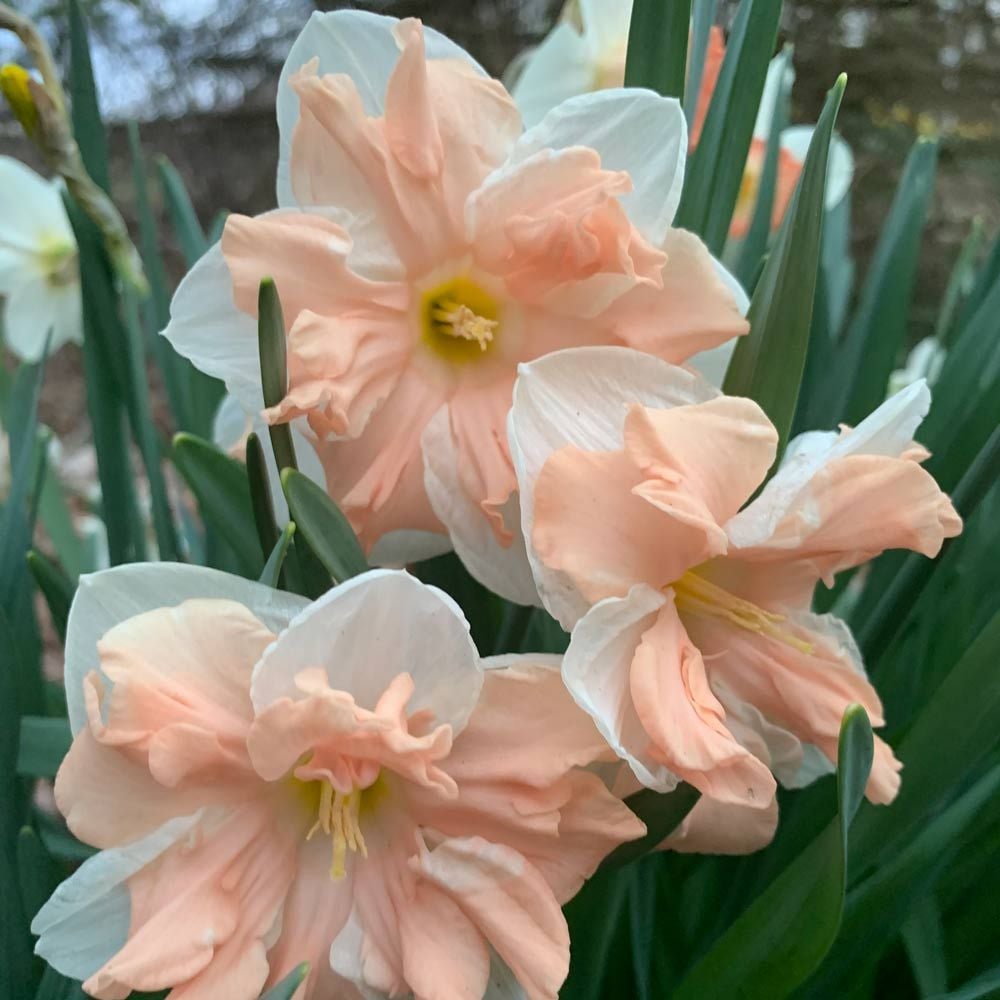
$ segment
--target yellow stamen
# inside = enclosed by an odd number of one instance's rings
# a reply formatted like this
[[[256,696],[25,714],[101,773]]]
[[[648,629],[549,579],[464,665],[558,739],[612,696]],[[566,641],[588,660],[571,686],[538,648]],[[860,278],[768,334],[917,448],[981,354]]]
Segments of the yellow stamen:
[[[736,596],[694,572],[689,571],[671,585],[675,595],[676,604],[679,610],[725,619],[740,628],[767,636],[807,654],[811,654],[814,648],[812,644],[799,638],[790,629],[779,626],[787,620],[786,616],[768,611],[750,602]]]
[[[329,782],[323,781],[321,788],[317,819],[307,834],[307,841],[320,829],[332,839],[332,855],[330,873],[331,879],[340,880],[346,875],[346,860],[348,850],[359,853],[367,859],[367,846],[360,828],[359,818],[362,793],[361,788],[355,788],[347,795],[333,789]]]
[[[499,325],[497,321],[480,316],[467,306],[449,299],[443,299],[436,302],[431,311],[431,316],[434,322],[439,325],[440,332],[457,338],[477,342],[481,351],[485,351],[488,345],[493,339],[494,332]]]

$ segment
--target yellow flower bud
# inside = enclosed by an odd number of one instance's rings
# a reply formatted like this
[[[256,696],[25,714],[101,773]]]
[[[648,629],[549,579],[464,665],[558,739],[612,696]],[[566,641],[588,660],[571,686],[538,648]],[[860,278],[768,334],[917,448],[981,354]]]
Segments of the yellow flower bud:
[[[29,137],[34,138],[38,128],[39,117],[30,86],[31,77],[26,69],[16,64],[5,64],[0,69],[0,88],[13,113]]]

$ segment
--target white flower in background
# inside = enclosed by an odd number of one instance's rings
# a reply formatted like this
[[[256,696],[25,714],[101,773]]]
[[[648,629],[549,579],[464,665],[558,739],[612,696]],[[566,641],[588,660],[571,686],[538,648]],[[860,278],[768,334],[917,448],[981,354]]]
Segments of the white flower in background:
[[[33,362],[41,359],[49,331],[51,335],[50,353],[68,341],[82,341],[82,314],[77,245],[63,205],[58,183],[46,180],[15,159],[0,156],[0,296],[4,297],[3,328],[6,345],[24,361]]]
[[[920,379],[925,379],[929,385],[933,385],[939,376],[947,355],[947,351],[936,337],[932,336],[920,341],[909,353],[904,367],[893,371],[890,376],[887,395],[892,396]]]

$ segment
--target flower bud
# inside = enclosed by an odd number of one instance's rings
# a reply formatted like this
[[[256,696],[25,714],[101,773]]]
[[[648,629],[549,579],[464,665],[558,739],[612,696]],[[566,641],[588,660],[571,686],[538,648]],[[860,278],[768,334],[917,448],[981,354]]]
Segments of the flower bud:
[[[27,70],[17,64],[5,64],[0,69],[0,89],[12,111],[29,138],[35,138],[39,124],[39,116],[31,88],[31,78]]]

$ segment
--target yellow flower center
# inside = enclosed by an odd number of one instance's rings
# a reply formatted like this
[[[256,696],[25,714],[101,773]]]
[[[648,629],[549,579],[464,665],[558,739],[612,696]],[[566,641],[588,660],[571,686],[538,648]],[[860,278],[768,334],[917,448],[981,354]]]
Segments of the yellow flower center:
[[[736,206],[734,212],[736,218],[745,219],[748,225],[756,203],[761,176],[761,167],[759,163],[754,163],[751,157],[746,166],[741,181]]]
[[[422,340],[438,355],[451,362],[467,362],[481,357],[493,348],[500,324],[500,308],[493,296],[467,277],[459,276],[430,289],[424,293],[421,303]]]
[[[41,237],[37,254],[39,264],[46,280],[52,286],[58,288],[67,286],[78,280],[78,257],[75,246],[58,235],[46,236]]]
[[[293,785],[302,795],[310,812],[316,817],[305,838],[310,841],[319,831],[331,838],[331,855],[330,876],[334,881],[345,877],[348,852],[357,853],[367,859],[368,849],[361,827],[362,816],[369,815],[384,791],[384,782],[381,776],[367,788],[355,787],[347,794],[338,791],[326,780],[304,782],[293,778]]]
[[[688,571],[678,580],[670,585],[675,593],[675,602],[678,610],[706,616],[724,619],[744,630],[767,636],[809,655],[813,652],[813,645],[799,638],[790,629],[781,627],[787,616],[768,611],[752,603],[736,596],[692,571]]]

